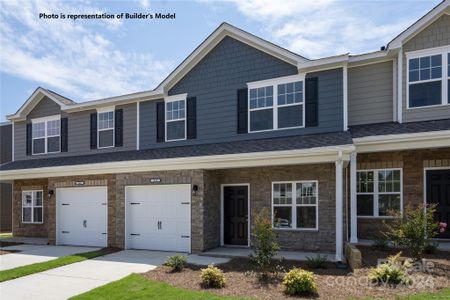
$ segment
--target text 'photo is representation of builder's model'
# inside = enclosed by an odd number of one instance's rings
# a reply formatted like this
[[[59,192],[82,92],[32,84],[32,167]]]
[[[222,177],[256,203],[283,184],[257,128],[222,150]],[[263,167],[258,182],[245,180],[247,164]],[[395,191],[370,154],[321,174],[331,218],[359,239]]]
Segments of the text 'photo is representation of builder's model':
[[[2,140],[2,146],[11,149],[10,162],[1,161],[0,176],[12,186],[12,231],[15,236],[47,238],[50,244],[161,250],[196,253],[224,245],[251,247],[255,215],[263,208],[269,209],[282,249],[333,253],[337,262],[343,260],[343,244],[376,238],[383,222],[395,219],[391,212],[402,213],[407,205],[435,204],[439,221],[450,223],[450,1],[444,1],[378,51],[359,55],[347,54],[310,60],[226,23],[222,23],[166,78],[153,90],[79,103],[39,86],[2,127],[9,139]],[[437,237],[450,240],[448,230]]]

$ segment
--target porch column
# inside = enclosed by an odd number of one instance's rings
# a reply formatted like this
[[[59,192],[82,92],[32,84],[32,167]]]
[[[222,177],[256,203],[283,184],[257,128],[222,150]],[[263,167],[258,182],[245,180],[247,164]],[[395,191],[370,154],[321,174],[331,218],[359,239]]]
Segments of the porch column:
[[[357,188],[356,190],[357,180],[356,176],[357,164],[357,156],[356,152],[352,152],[350,156],[350,243],[358,243],[357,232],[357,198],[356,194]]]
[[[336,209],[335,207],[336,213],[336,252],[335,257],[336,261],[342,261],[343,245],[343,164],[341,152],[338,159],[335,163],[336,167],[336,174],[335,178],[336,184]]]

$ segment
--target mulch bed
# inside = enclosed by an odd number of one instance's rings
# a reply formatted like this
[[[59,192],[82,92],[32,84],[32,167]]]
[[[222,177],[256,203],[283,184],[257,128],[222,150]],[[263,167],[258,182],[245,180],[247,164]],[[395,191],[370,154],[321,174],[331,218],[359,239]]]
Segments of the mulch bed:
[[[23,244],[24,243],[12,242],[4,241],[0,241],[0,247],[5,247],[19,245]]]
[[[0,249],[0,255],[3,255],[13,253],[17,253],[22,251],[16,250],[8,250]]]
[[[286,271],[293,267],[300,267],[314,272],[319,295],[302,297],[310,299],[340,299],[372,297],[382,297],[393,298],[399,294],[413,294],[418,292],[435,291],[450,286],[450,283],[446,277],[432,276],[433,287],[418,284],[411,287],[392,287],[374,286],[368,283],[367,276],[368,268],[366,267],[353,273],[349,270],[336,269],[334,264],[328,264],[328,269],[316,269],[312,270],[307,267],[304,262],[292,261],[284,261],[280,264]],[[261,299],[293,299],[284,294],[281,282],[284,273],[282,272],[277,276],[272,276],[269,280],[261,281],[247,258],[234,258],[230,262],[217,266],[224,271],[226,279],[226,286],[221,289],[208,289],[208,291],[221,295],[247,297],[253,297]],[[194,290],[206,290],[201,286],[200,279],[200,266],[188,265],[182,272],[176,273],[172,273],[170,268],[163,266],[143,274],[144,277],[153,280],[166,282],[174,286]],[[426,274],[420,273],[412,276],[415,281]],[[369,261],[372,258],[365,258]]]

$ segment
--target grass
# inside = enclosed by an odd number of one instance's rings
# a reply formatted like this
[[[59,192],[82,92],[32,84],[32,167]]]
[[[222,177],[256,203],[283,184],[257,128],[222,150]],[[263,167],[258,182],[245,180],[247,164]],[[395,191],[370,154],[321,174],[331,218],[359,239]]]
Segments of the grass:
[[[10,238],[12,237],[12,233],[0,233],[0,239]]]
[[[404,295],[398,295],[394,298],[397,300],[445,300],[450,299],[450,288],[446,288],[436,292],[428,292],[416,294]],[[367,297],[369,298],[365,298],[362,300],[381,300],[384,298],[373,298]],[[349,298],[349,300],[354,300],[354,298]]]
[[[19,267],[7,270],[0,271],[0,282],[2,282],[37,273],[45,271],[51,269],[79,262],[108,254],[117,251],[114,249],[107,248],[96,251],[93,251],[65,256],[54,259],[49,261],[32,264]]]
[[[138,274],[132,274],[122,279],[111,283],[110,283],[92,290],[83,294],[78,295],[69,299],[76,300],[103,299],[151,299],[171,300],[169,299],[198,300],[227,300],[237,300],[252,299],[250,298],[243,298],[229,297],[217,295],[208,292],[194,291],[174,287],[166,283],[149,280]]]

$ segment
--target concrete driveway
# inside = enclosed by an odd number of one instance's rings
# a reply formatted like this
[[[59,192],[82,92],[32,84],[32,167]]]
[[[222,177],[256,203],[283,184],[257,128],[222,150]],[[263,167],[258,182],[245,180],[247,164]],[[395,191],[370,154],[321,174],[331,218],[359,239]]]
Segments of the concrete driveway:
[[[57,258],[61,256],[71,255],[77,253],[87,252],[97,250],[101,248],[85,247],[63,246],[32,245],[26,244],[13,246],[3,247],[1,249],[8,250],[17,250],[21,252],[0,255],[0,270],[5,270],[14,268],[35,263],[43,262]]]
[[[160,265],[170,256],[176,254],[168,252],[129,250],[125,250],[101,257],[57,268],[43,272],[0,283],[0,293],[2,299],[65,299],[83,293],[112,281],[118,280],[132,273],[142,273],[153,269]]]

